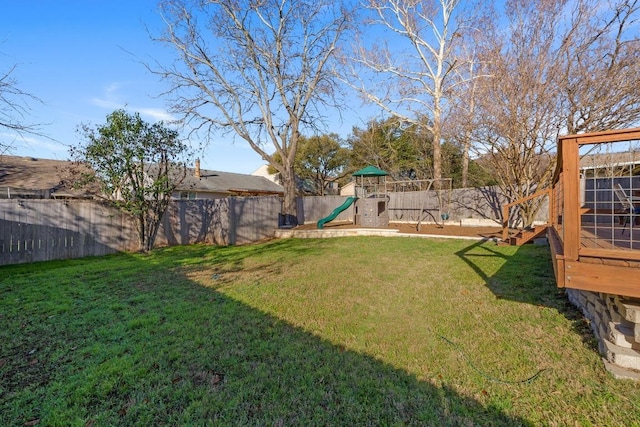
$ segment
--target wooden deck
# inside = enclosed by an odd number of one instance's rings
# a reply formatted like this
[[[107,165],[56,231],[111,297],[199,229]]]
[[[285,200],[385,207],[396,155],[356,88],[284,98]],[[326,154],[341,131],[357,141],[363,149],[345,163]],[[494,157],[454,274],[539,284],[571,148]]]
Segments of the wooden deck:
[[[640,140],[640,129],[626,130],[567,136],[559,139],[559,158],[554,181],[553,193],[555,210],[553,218],[552,229],[562,229],[561,242],[563,254],[557,254],[553,262],[557,264],[556,273],[558,286],[625,296],[640,297],[640,273],[636,270],[640,261],[640,228],[634,224],[628,224],[624,227],[617,223],[615,215],[620,215],[617,208],[610,210],[609,223],[604,225],[582,222],[589,218],[581,207],[584,189],[580,189],[580,147],[591,149],[599,145]],[[613,194],[613,176],[610,185]],[[611,199],[615,205],[615,199],[612,194]],[[614,165],[608,165],[612,171]]]
[[[584,225],[581,227],[580,244],[581,248],[613,249],[640,250],[640,227],[624,227],[620,226],[610,227],[600,227],[592,225]]]
[[[640,224],[630,223],[620,225],[621,209],[613,195],[614,182],[624,181],[628,185],[638,180],[633,171],[627,176],[613,175],[594,178],[593,192],[597,191],[599,196],[612,188],[608,199],[609,209],[595,209],[585,208],[585,186],[581,181],[580,152],[599,148],[597,144],[610,144],[604,150],[610,150],[611,144],[626,142],[636,147],[640,140],[640,128],[633,129],[566,136],[559,139],[557,164],[552,187],[545,197],[549,197],[549,225],[548,234],[557,286],[603,293],[640,298]],[[619,165],[603,165],[602,171],[619,170]]]

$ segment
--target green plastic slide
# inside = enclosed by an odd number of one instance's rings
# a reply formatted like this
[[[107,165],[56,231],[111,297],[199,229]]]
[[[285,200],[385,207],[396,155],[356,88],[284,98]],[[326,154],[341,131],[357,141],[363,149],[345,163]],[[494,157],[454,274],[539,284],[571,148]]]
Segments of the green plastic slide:
[[[317,221],[317,229],[323,229],[325,224],[333,220],[342,212],[352,205],[357,198],[357,197],[350,196],[346,199],[344,203],[338,207],[328,216]]]

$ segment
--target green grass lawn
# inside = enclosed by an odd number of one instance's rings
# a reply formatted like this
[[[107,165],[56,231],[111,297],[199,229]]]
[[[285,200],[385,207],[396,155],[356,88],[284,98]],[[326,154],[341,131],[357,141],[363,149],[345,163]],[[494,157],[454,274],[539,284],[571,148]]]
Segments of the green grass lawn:
[[[587,325],[554,284],[548,248],[542,246],[506,247],[460,240],[361,237],[355,238],[283,240],[245,247],[175,247],[144,255],[122,255],[0,268],[0,426],[211,425],[318,426],[439,425],[590,425],[599,426],[640,425],[640,384],[613,379],[604,369]]]

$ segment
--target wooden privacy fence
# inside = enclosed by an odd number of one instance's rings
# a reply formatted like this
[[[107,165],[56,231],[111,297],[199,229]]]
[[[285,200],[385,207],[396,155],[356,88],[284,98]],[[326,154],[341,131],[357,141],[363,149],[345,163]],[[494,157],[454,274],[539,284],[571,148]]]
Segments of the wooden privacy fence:
[[[298,221],[300,224],[307,223],[316,222],[332,213],[332,211],[344,203],[348,196],[328,195],[330,196],[316,196],[298,197],[297,202]],[[334,221],[354,221],[353,209],[351,208],[340,213]]]
[[[66,201],[46,199],[42,200],[12,199],[0,201],[0,265],[104,255],[123,251],[132,252],[138,249],[137,236],[133,219],[128,215],[103,203],[92,201],[70,200]],[[278,224],[278,214],[281,209],[281,200],[277,197],[249,197],[210,200],[172,201],[164,218],[156,240],[156,246],[164,246],[199,243],[223,245],[245,244],[271,237]]]
[[[130,217],[116,209],[97,201],[37,199],[0,199],[0,265],[111,254],[119,251],[131,252],[138,250],[135,226]],[[238,197],[209,200],[175,200],[171,202],[156,240],[156,247],[198,243],[225,245],[245,244],[272,237],[277,227],[282,204],[280,197]],[[504,200],[495,187],[453,190],[449,206],[443,208],[450,214],[449,219],[455,221],[467,218],[488,219],[501,223],[500,208]],[[389,193],[390,221],[415,221],[417,209],[426,206],[437,206],[436,193],[416,192],[412,193]],[[297,202],[299,223],[315,222],[326,216],[343,203],[347,196],[300,197]],[[341,213],[335,220],[353,221],[353,208]],[[547,213],[546,207],[539,214],[543,216]]]
[[[507,198],[502,195],[498,187],[483,187],[479,188],[453,189],[449,198],[445,196],[442,208],[444,212],[449,213],[449,221],[458,221],[468,219],[480,219],[492,221],[498,226],[502,225],[501,207],[507,202]],[[440,203],[436,191],[389,192],[389,217],[391,222],[418,222],[418,217],[425,215],[421,210],[426,209],[437,217]],[[298,198],[298,219],[300,223],[313,223],[328,215],[345,201],[348,196],[313,196],[309,197]],[[353,208],[351,207],[340,213],[334,221],[353,221]],[[536,220],[543,221],[548,217],[548,204],[546,200],[537,213]],[[429,221],[428,214],[426,220]]]
[[[14,200],[0,200],[0,265],[109,254],[119,251],[131,251],[137,249],[137,241],[133,224],[127,216],[120,212],[103,204],[89,201],[81,201],[35,200],[12,199]]]

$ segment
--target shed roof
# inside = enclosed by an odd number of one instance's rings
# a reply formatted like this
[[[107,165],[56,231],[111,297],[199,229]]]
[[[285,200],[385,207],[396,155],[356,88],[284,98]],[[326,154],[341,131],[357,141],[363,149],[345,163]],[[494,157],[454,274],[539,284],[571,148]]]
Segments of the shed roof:
[[[389,175],[387,172],[380,169],[374,166],[370,165],[358,171],[357,171],[352,174],[354,176],[366,176],[370,177],[379,176],[385,176]]]

